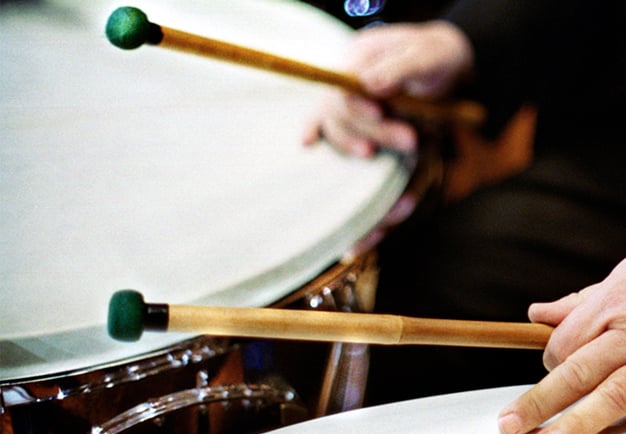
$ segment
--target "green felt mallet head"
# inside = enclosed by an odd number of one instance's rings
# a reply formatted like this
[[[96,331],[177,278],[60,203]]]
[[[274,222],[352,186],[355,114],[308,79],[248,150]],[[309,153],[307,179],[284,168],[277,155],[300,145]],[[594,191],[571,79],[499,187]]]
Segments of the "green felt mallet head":
[[[110,16],[106,23],[105,33],[110,42],[117,47],[124,49],[132,49],[137,48],[146,42],[154,44],[159,43],[163,36],[159,26],[149,21],[146,14],[136,7],[124,6],[116,9]]]
[[[140,338],[144,330],[145,310],[145,305],[143,297],[139,292],[132,290],[122,290],[115,293],[112,297],[109,304],[108,321],[108,332],[113,338],[124,341],[135,341]]]
[[[163,331],[167,329],[169,318],[169,306],[166,304],[145,303],[142,294],[137,291],[130,289],[117,291],[110,300],[109,306],[107,327],[109,335],[115,339],[123,341],[135,341],[139,340],[144,330],[156,330]]]

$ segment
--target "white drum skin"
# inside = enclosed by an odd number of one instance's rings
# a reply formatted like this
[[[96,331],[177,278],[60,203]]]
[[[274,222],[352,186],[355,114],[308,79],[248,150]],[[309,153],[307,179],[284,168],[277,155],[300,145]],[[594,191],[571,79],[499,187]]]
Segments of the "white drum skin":
[[[518,386],[472,391],[424,398],[360,409],[321,418],[285,427],[271,432],[275,434],[305,434],[339,432],[343,433],[380,434],[392,433],[397,434],[470,434],[474,433],[489,434],[498,434],[497,416],[502,408],[531,386]]]
[[[111,295],[121,288],[136,288],[156,302],[249,306],[268,306],[320,274],[381,220],[408,183],[410,162],[386,153],[368,161],[342,155],[325,144],[307,148],[299,143],[304,121],[325,91],[324,86],[150,46],[127,52],[111,46],[103,34],[107,17],[119,4],[109,0],[88,1],[52,0],[43,4],[11,3],[0,6],[0,203],[0,404],[4,410],[33,398],[19,395],[25,384],[72,386],[82,391],[84,375],[115,372],[154,356],[166,355],[194,336],[170,334],[147,334],[135,344],[114,342],[105,332],[106,310]],[[316,9],[293,0],[140,1],[134,2],[156,23],[232,42],[328,68],[338,64],[351,30]],[[63,399],[53,392],[47,399]]]
[[[270,434],[313,434],[331,432],[370,434],[384,434],[388,433],[401,434],[472,434],[476,433],[487,434],[499,434],[498,415],[506,406],[532,387],[532,385],[517,385],[448,394],[410,400],[359,409],[299,423],[271,431]],[[608,429],[611,434],[626,434],[626,422],[623,421]],[[542,426],[547,425],[560,415],[556,415]]]
[[[133,356],[181,340],[181,336],[148,337],[133,348],[113,342],[103,333],[108,301],[114,290],[130,287],[143,291],[152,301],[263,306],[282,297],[326,268],[379,221],[401,192],[409,176],[400,160],[384,154],[370,162],[344,156],[324,145],[305,149],[299,142],[302,123],[326,88],[310,83],[149,46],[126,52],[110,45],[103,36],[105,19],[116,5],[105,0],[82,4],[59,1],[40,6],[4,6],[0,11],[0,55],[3,73],[0,95],[2,147],[0,158],[0,256],[1,352],[23,355],[24,359],[2,361],[0,381],[80,369]],[[295,1],[220,1],[207,2],[136,2],[153,21],[325,66],[333,65],[350,31],[320,12]]]

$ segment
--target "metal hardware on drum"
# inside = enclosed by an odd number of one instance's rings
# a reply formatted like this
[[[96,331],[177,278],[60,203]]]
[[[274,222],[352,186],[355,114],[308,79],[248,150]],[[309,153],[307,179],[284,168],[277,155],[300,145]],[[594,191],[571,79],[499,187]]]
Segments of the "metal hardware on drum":
[[[273,305],[273,307],[292,308],[348,312],[370,312],[374,309],[376,287],[378,282],[377,254],[373,250],[353,258],[350,262],[341,261],[313,281],[294,293]],[[363,405],[369,368],[369,349],[367,345],[335,342],[330,345],[316,406],[313,416],[317,417],[359,408]]]
[[[130,362],[126,365],[99,368],[94,368],[92,372],[74,373],[70,375],[61,375],[50,379],[0,384],[0,409],[4,414],[10,407],[27,404],[33,404],[65,399],[91,393],[96,393],[165,373],[203,362],[224,354],[231,350],[232,346],[227,341],[208,337],[186,341],[175,346],[150,355],[147,359]]]
[[[221,386],[189,389],[161,397],[136,406],[101,425],[92,428],[91,434],[119,434],[137,425],[184,408],[206,404],[220,402],[225,403],[230,401],[239,400],[246,406],[263,406],[272,403],[288,403],[294,401],[296,395],[294,389],[277,389],[267,385],[254,385],[238,384]]]
[[[61,412],[76,405],[91,408],[98,399],[114,402],[124,394],[132,395],[136,405],[128,407],[113,406],[110,410],[103,410],[83,416],[93,421],[92,432],[108,433],[155,432],[162,432],[158,426],[164,420],[170,420],[176,411],[203,412],[202,407],[221,398],[224,403],[240,401],[235,405],[250,407],[250,412],[255,412],[255,405],[262,405],[264,412],[268,406],[280,406],[280,425],[286,425],[304,420],[308,416],[290,384],[260,381],[230,384],[221,383],[210,385],[211,375],[206,373],[206,363],[218,363],[216,358],[227,356],[235,349],[233,341],[204,336],[189,340],[155,353],[107,367],[94,367],[83,372],[63,373],[49,379],[37,379],[0,384],[0,398],[4,400],[2,409],[10,419],[19,409],[35,418],[41,405],[52,405]],[[275,304],[276,307],[291,308],[296,307],[333,310],[361,310],[361,303],[368,304],[363,294],[375,286],[375,255],[370,254],[349,264],[338,264],[325,271],[322,275]],[[318,403],[323,409],[319,415],[346,409],[345,404],[339,403],[346,378],[335,371],[344,369],[338,359],[345,350],[341,345],[334,345],[322,388],[326,389]],[[144,388],[142,380],[167,381],[178,371],[190,371],[195,373],[195,386],[191,388],[173,388],[173,393],[159,394]],[[14,427],[7,426],[8,434],[18,434]],[[94,409],[84,408],[77,411],[88,413]],[[132,387],[135,392],[123,391],[124,387]],[[219,366],[227,365],[229,361],[220,361]],[[354,392],[356,385],[350,384],[349,389]],[[185,430],[177,432],[188,434]],[[82,431],[66,431],[76,433]]]
[[[4,214],[0,225],[8,242],[0,243],[2,280],[0,344],[0,431],[4,434],[85,434],[137,406],[150,404],[182,391],[240,385],[263,384],[265,371],[248,376],[241,349],[231,340],[184,334],[152,335],[130,346],[109,340],[103,322],[107,288],[118,288],[120,283],[165,288],[181,285],[177,299],[201,304],[271,306],[289,299],[291,306],[344,311],[344,297],[338,292],[361,281],[359,266],[334,268],[335,261],[386,214],[406,185],[411,173],[397,156],[382,154],[366,164],[339,156],[327,146],[303,149],[296,140],[307,102],[324,90],[294,80],[258,75],[242,67],[236,71],[201,67],[193,56],[147,50],[125,57],[102,40],[101,14],[111,1],[71,2],[51,0],[36,8],[18,2],[0,13],[0,65],[11,92],[0,93],[0,106],[7,114],[0,119],[0,132],[9,157],[0,161],[0,193]],[[191,28],[211,22],[246,46],[259,45],[290,56],[304,55],[313,64],[329,64],[348,37],[348,28],[300,2],[255,1],[233,14],[234,0],[215,0],[208,2],[157,0],[150,5],[171,10],[167,16]],[[326,365],[327,345],[314,346],[314,359],[292,350],[302,343],[284,342],[273,346],[278,376],[289,379],[289,385],[314,406],[318,403],[321,376],[331,396],[343,388],[341,362]],[[202,404],[159,416],[124,433],[209,433],[204,412],[222,411],[221,404]],[[253,418],[285,417],[281,403],[256,415],[244,410]],[[224,410],[230,418],[241,408],[241,400]],[[326,367],[340,374],[322,376]],[[297,407],[296,398],[283,406]],[[241,28],[241,18],[251,25]]]
[[[198,337],[146,355],[138,355],[135,360],[122,361],[106,366],[94,367],[80,372],[66,372],[47,378],[24,379],[0,383],[0,392],[3,432],[19,434],[22,426],[30,426],[31,433],[84,433],[91,427],[91,421],[98,422],[118,414],[120,405],[135,405],[148,400],[160,388],[180,390],[181,385],[194,386],[196,372],[207,370],[213,375],[225,366],[225,356],[236,349],[230,341],[208,337]],[[67,422],[58,422],[67,417]],[[48,425],[56,423],[61,426]]]

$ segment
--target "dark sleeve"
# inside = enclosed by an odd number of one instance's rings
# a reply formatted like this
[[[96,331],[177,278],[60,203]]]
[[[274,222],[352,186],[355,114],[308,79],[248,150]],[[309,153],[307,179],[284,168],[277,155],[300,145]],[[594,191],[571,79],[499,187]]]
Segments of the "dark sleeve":
[[[460,0],[452,4],[444,17],[455,24],[465,32],[473,45],[475,56],[475,76],[470,86],[462,91],[467,95],[481,101],[487,106],[489,113],[489,121],[485,128],[485,133],[490,136],[495,135],[522,104],[533,100],[540,85],[538,71],[542,62],[541,42],[545,35],[545,31],[554,15],[555,2],[550,0]]]

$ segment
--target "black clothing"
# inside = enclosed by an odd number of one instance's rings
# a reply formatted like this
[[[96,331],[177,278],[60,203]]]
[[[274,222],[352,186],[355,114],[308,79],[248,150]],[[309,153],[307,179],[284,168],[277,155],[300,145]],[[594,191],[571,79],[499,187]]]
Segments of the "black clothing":
[[[551,0],[538,2],[477,0],[457,2],[446,17],[463,29],[472,41],[476,53],[477,79],[475,95],[489,103],[492,117],[503,120],[503,112],[509,114],[523,102],[531,100],[539,107],[537,148],[556,147],[588,146],[599,142],[614,145],[624,143],[626,104],[626,31],[622,21],[626,15],[626,3],[618,0],[596,2]]]
[[[378,291],[377,311],[417,316],[489,320],[526,321],[528,304],[538,301],[551,301],[603,279],[626,254],[626,25],[626,3],[621,0],[591,2],[579,1],[458,0],[445,16],[464,30],[476,49],[476,80],[461,91],[485,102],[491,118],[486,132],[495,133],[524,102],[533,102],[539,108],[534,161],[528,170],[497,185],[481,189],[460,202],[438,210],[426,219],[415,215],[381,244],[381,279]],[[368,405],[447,392],[537,382],[544,374],[540,351],[439,348],[425,347],[401,348],[373,347],[368,392]]]

